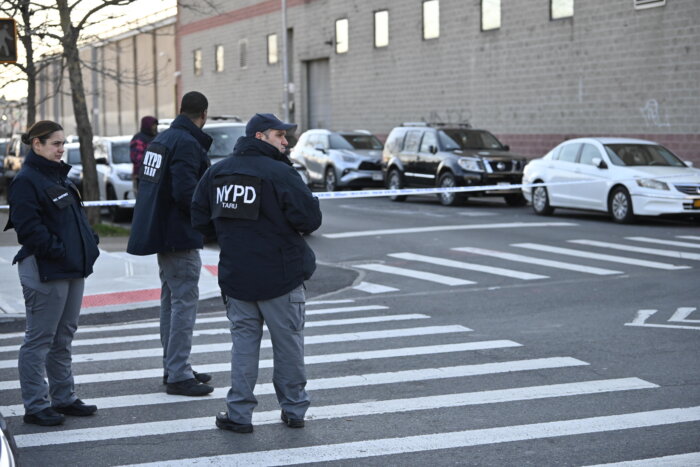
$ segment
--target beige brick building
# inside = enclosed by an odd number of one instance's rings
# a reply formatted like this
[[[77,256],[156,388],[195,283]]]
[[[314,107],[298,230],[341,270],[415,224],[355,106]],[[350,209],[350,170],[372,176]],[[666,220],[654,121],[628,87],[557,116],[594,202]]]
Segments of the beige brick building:
[[[682,157],[700,162],[700,1],[690,0],[408,0],[287,0],[287,29],[292,118],[304,129],[319,126],[341,129],[365,128],[383,136],[402,121],[468,121],[478,127],[488,128],[521,153],[536,157],[564,139],[580,135],[621,135],[648,138],[662,142]],[[220,0],[216,10],[196,12],[181,5],[178,11],[179,90],[198,90],[210,97],[210,114],[237,114],[244,118],[259,110],[283,114],[282,29],[281,0]]]

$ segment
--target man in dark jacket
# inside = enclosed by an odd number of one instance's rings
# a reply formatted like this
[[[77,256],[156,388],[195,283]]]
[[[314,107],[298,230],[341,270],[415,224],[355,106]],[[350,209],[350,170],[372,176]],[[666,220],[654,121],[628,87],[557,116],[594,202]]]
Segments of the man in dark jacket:
[[[133,170],[132,174],[134,193],[137,193],[139,180],[138,178],[144,155],[147,147],[155,137],[157,133],[158,120],[152,116],[146,116],[141,119],[141,126],[140,130],[132,139],[130,143],[130,159],[133,165]]]
[[[192,225],[206,235],[216,235],[221,250],[219,266],[219,284],[225,296],[233,343],[231,385],[227,398],[227,411],[217,414],[216,425],[220,428],[242,433],[253,432],[252,413],[257,404],[253,391],[257,378],[263,323],[267,324],[274,349],[274,366],[273,381],[282,411],[281,418],[290,427],[303,427],[305,413],[309,405],[309,398],[305,390],[306,380],[303,354],[305,311],[304,281],[310,278],[315,269],[315,256],[301,235],[313,232],[321,225],[321,213],[318,202],[284,154],[287,145],[285,131],[296,126],[284,123],[271,114],[255,114],[247,124],[245,136],[238,139],[232,156],[210,168],[199,183],[192,204]]]
[[[201,266],[199,251],[203,246],[203,236],[192,228],[190,216],[190,204],[197,183],[210,164],[206,154],[213,139],[201,130],[207,118],[208,101],[203,94],[195,91],[183,95],[180,113],[168,129],[157,135],[147,149],[139,175],[140,188],[134,211],[132,226],[127,252],[137,255],[157,254],[161,283],[160,335],[163,348],[164,382],[168,394],[199,396],[213,392],[213,387],[205,383],[212,378],[206,374],[193,372],[189,361],[199,296],[198,284]]]

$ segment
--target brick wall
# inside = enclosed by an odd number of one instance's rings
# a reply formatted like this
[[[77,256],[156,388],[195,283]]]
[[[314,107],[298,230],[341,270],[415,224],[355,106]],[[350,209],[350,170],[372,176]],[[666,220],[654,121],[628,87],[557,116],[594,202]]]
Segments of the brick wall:
[[[499,30],[480,32],[480,0],[440,0],[440,38],[424,42],[421,36],[421,0],[386,0],[380,3],[361,0],[288,0],[288,26],[293,29],[294,43],[291,78],[295,85],[295,119],[304,130],[307,97],[305,63],[310,59],[329,58],[333,127],[340,129],[365,128],[383,136],[402,121],[428,120],[452,122],[463,121],[491,130],[517,151],[532,157],[541,155],[557,143],[569,137],[585,135],[613,135],[657,140],[700,167],[700,3],[695,0],[672,0],[663,7],[635,11],[632,1],[589,0],[576,2],[574,18],[550,21],[547,0],[502,0],[502,24]],[[199,89],[211,99],[211,113],[234,113],[245,118],[258,110],[281,113],[282,73],[280,66],[266,64],[266,35],[282,31],[278,0],[221,2],[221,14],[210,15],[181,10],[180,25],[181,73],[183,90]],[[374,9],[389,9],[390,46],[376,50],[373,45]],[[349,18],[349,53],[336,55],[332,45],[335,19]],[[204,58],[204,75],[195,78],[192,72],[192,50],[201,46]],[[214,73],[214,45],[225,45],[226,64],[224,73]],[[248,68],[239,68],[238,40],[248,40]]]

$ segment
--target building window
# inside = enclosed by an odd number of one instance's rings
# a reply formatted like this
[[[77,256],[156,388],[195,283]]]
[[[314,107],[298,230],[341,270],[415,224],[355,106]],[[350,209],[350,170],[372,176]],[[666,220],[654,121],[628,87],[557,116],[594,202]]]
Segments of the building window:
[[[481,0],[481,27],[482,31],[498,29],[501,27],[501,0]]]
[[[574,0],[550,0],[550,12],[552,20],[565,18],[569,18],[574,16]]]
[[[426,40],[438,38],[440,33],[439,3],[439,0],[428,0],[423,2],[423,39]]]
[[[267,63],[271,65],[278,63],[278,38],[277,34],[269,34],[267,37]]]
[[[634,0],[634,5],[635,9],[643,9],[656,7],[665,6],[667,0]]]
[[[377,48],[389,46],[389,14],[388,10],[374,11],[374,46]]]
[[[241,39],[239,42],[239,64],[240,68],[244,69],[247,68],[247,46],[248,42],[247,39]]]
[[[201,76],[202,74],[202,50],[200,49],[196,49],[193,53],[193,57],[194,75],[197,76]]]
[[[224,70],[224,49],[223,45],[217,45],[215,48],[215,71],[218,72],[223,72]]]
[[[340,54],[348,52],[349,48],[349,23],[347,18],[336,20],[335,27],[335,43],[336,53]]]

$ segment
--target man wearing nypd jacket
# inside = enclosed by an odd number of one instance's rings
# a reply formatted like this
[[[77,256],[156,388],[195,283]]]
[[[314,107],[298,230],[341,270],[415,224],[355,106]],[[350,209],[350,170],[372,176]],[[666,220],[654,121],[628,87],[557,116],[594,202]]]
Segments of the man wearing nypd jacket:
[[[304,417],[309,404],[309,397],[305,390],[304,343],[305,302],[304,281],[310,278],[315,269],[315,256],[302,236],[320,228],[321,214],[318,202],[284,154],[287,144],[284,132],[297,126],[284,123],[272,114],[255,114],[246,125],[246,136],[238,139],[232,156],[209,168],[198,185],[192,203],[192,225],[207,236],[215,234],[221,249],[219,268],[219,284],[225,297],[232,338],[231,388],[227,396],[227,411],[216,415],[216,424],[219,428],[241,433],[253,432],[252,413],[258,402],[253,393],[258,373],[260,343],[263,333],[263,322],[267,325],[272,343],[274,356],[273,384],[281,407],[281,419],[288,427],[299,428],[304,427]]]
[[[199,296],[198,286],[201,264],[199,249],[203,248],[203,236],[192,228],[190,214],[191,199],[198,182],[210,164],[206,154],[213,139],[201,130],[207,118],[208,101],[203,94],[193,91],[185,94],[182,99],[180,113],[169,128],[156,136],[145,151],[139,175],[139,194],[135,205],[131,232],[126,252],[136,255],[157,254],[161,284],[160,334],[163,350],[164,382],[168,394],[191,396],[202,396],[213,392],[213,387],[204,383],[211,379],[210,375],[193,372],[189,361]]]

